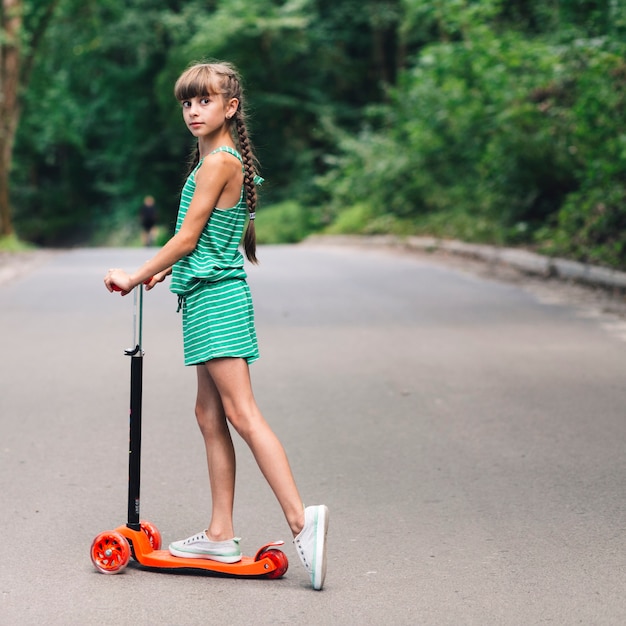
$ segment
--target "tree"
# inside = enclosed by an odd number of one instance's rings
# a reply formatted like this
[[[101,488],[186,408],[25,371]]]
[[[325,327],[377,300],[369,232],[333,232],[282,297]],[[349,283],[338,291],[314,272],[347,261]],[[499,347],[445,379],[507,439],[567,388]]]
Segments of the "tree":
[[[18,131],[14,158],[17,166],[11,176],[11,197],[14,204],[14,226],[21,239],[41,245],[71,245],[94,238],[99,242],[111,232],[118,242],[129,241],[137,224],[137,212],[144,195],[149,194],[158,199],[160,223],[167,225],[175,219],[180,183],[191,146],[189,134],[181,132],[180,107],[173,97],[173,80],[158,81],[158,76],[171,54],[173,43],[178,38],[189,39],[201,2],[184,1],[185,13],[180,15],[180,0],[134,0],[122,3],[117,0],[60,0],[58,8],[39,49],[29,86]],[[185,67],[187,59],[175,71]]]
[[[7,236],[13,234],[12,215],[9,194],[9,181],[15,137],[21,113],[21,93],[29,81],[35,53],[55,10],[58,0],[50,0],[42,6],[40,2],[36,8],[23,0],[1,0],[0,9],[0,167],[0,235]],[[30,28],[25,30],[25,23]]]
[[[382,85],[396,78],[394,25],[398,18],[398,0],[347,0],[339,4],[331,0],[215,0],[209,4],[204,0],[61,0],[39,51],[26,95],[15,148],[11,188],[14,227],[22,239],[41,245],[66,245],[86,241],[130,241],[136,232],[138,206],[147,193],[158,198],[160,223],[167,226],[174,220],[184,163],[194,141],[181,125],[180,110],[171,90],[178,74],[192,61],[217,57],[234,62],[242,72],[246,89],[251,134],[267,181],[262,188],[264,205],[287,199],[316,205],[315,176],[326,168],[323,156],[335,148],[334,125],[356,130],[361,122],[363,107],[384,97]]]

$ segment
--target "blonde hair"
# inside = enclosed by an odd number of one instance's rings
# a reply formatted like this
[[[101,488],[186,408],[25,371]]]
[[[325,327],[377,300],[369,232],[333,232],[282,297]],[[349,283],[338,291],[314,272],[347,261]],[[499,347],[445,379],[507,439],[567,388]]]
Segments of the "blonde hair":
[[[257,202],[256,186],[254,181],[257,174],[257,162],[247,130],[243,101],[243,92],[240,75],[232,64],[226,62],[200,63],[190,66],[177,80],[174,89],[174,94],[177,100],[182,101],[190,99],[194,97],[212,95],[221,95],[226,102],[234,98],[239,102],[237,110],[234,116],[226,121],[232,136],[239,149],[243,161],[245,198],[250,217],[244,238],[244,250],[249,261],[257,264],[256,251],[256,237],[254,224]],[[199,150],[196,148],[192,164],[193,168],[199,161]]]

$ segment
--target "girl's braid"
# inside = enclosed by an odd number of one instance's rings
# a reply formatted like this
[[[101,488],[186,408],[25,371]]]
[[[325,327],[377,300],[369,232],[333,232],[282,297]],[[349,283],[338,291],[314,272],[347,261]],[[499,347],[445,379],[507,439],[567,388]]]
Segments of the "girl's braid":
[[[257,264],[256,250],[255,215],[256,211],[257,197],[255,182],[255,160],[250,143],[244,118],[240,108],[235,115],[235,119],[238,136],[238,141],[244,166],[244,185],[246,202],[249,214],[249,219],[244,238],[244,250],[249,261]]]
[[[234,70],[226,74],[228,82],[224,87],[228,98],[235,98],[239,99],[239,105],[234,117],[236,128],[237,139],[244,166],[244,181],[245,197],[249,215],[249,220],[244,239],[244,248],[248,259],[253,263],[257,263],[256,252],[256,238],[254,222],[257,203],[257,194],[255,182],[256,170],[256,160],[248,134],[245,119],[242,90],[239,78]]]
[[[246,193],[246,200],[249,212],[254,213],[256,209],[257,196],[256,191],[256,187],[254,183],[254,178],[256,173],[255,169],[254,156],[252,152],[246,126],[240,111],[236,112],[235,119],[237,127],[238,139],[244,166],[244,182]]]

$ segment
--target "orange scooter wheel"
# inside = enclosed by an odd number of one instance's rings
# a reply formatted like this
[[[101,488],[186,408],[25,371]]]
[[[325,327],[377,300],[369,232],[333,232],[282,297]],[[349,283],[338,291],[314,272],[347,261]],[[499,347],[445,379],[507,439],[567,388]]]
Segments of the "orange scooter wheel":
[[[286,572],[288,568],[288,559],[284,552],[280,550],[272,548],[265,550],[258,555],[257,560],[261,560],[264,558],[268,558],[274,565],[277,568],[267,573],[266,577],[270,579],[276,579],[282,577]]]
[[[161,550],[162,540],[161,535],[158,529],[150,522],[145,520],[141,520],[140,523],[141,529],[147,536],[149,540],[151,546],[153,550]]]
[[[116,531],[106,531],[99,534],[94,540],[91,547],[91,559],[95,568],[102,573],[107,574],[115,574],[119,573],[125,569],[129,562],[131,553],[130,546],[126,538],[120,533]]]

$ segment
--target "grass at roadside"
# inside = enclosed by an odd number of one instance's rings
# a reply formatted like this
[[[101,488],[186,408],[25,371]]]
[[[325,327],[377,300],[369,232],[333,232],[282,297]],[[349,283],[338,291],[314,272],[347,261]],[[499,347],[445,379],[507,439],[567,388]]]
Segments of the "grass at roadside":
[[[14,235],[0,236],[0,252],[15,253],[32,251],[36,249],[34,245],[21,241]]]

